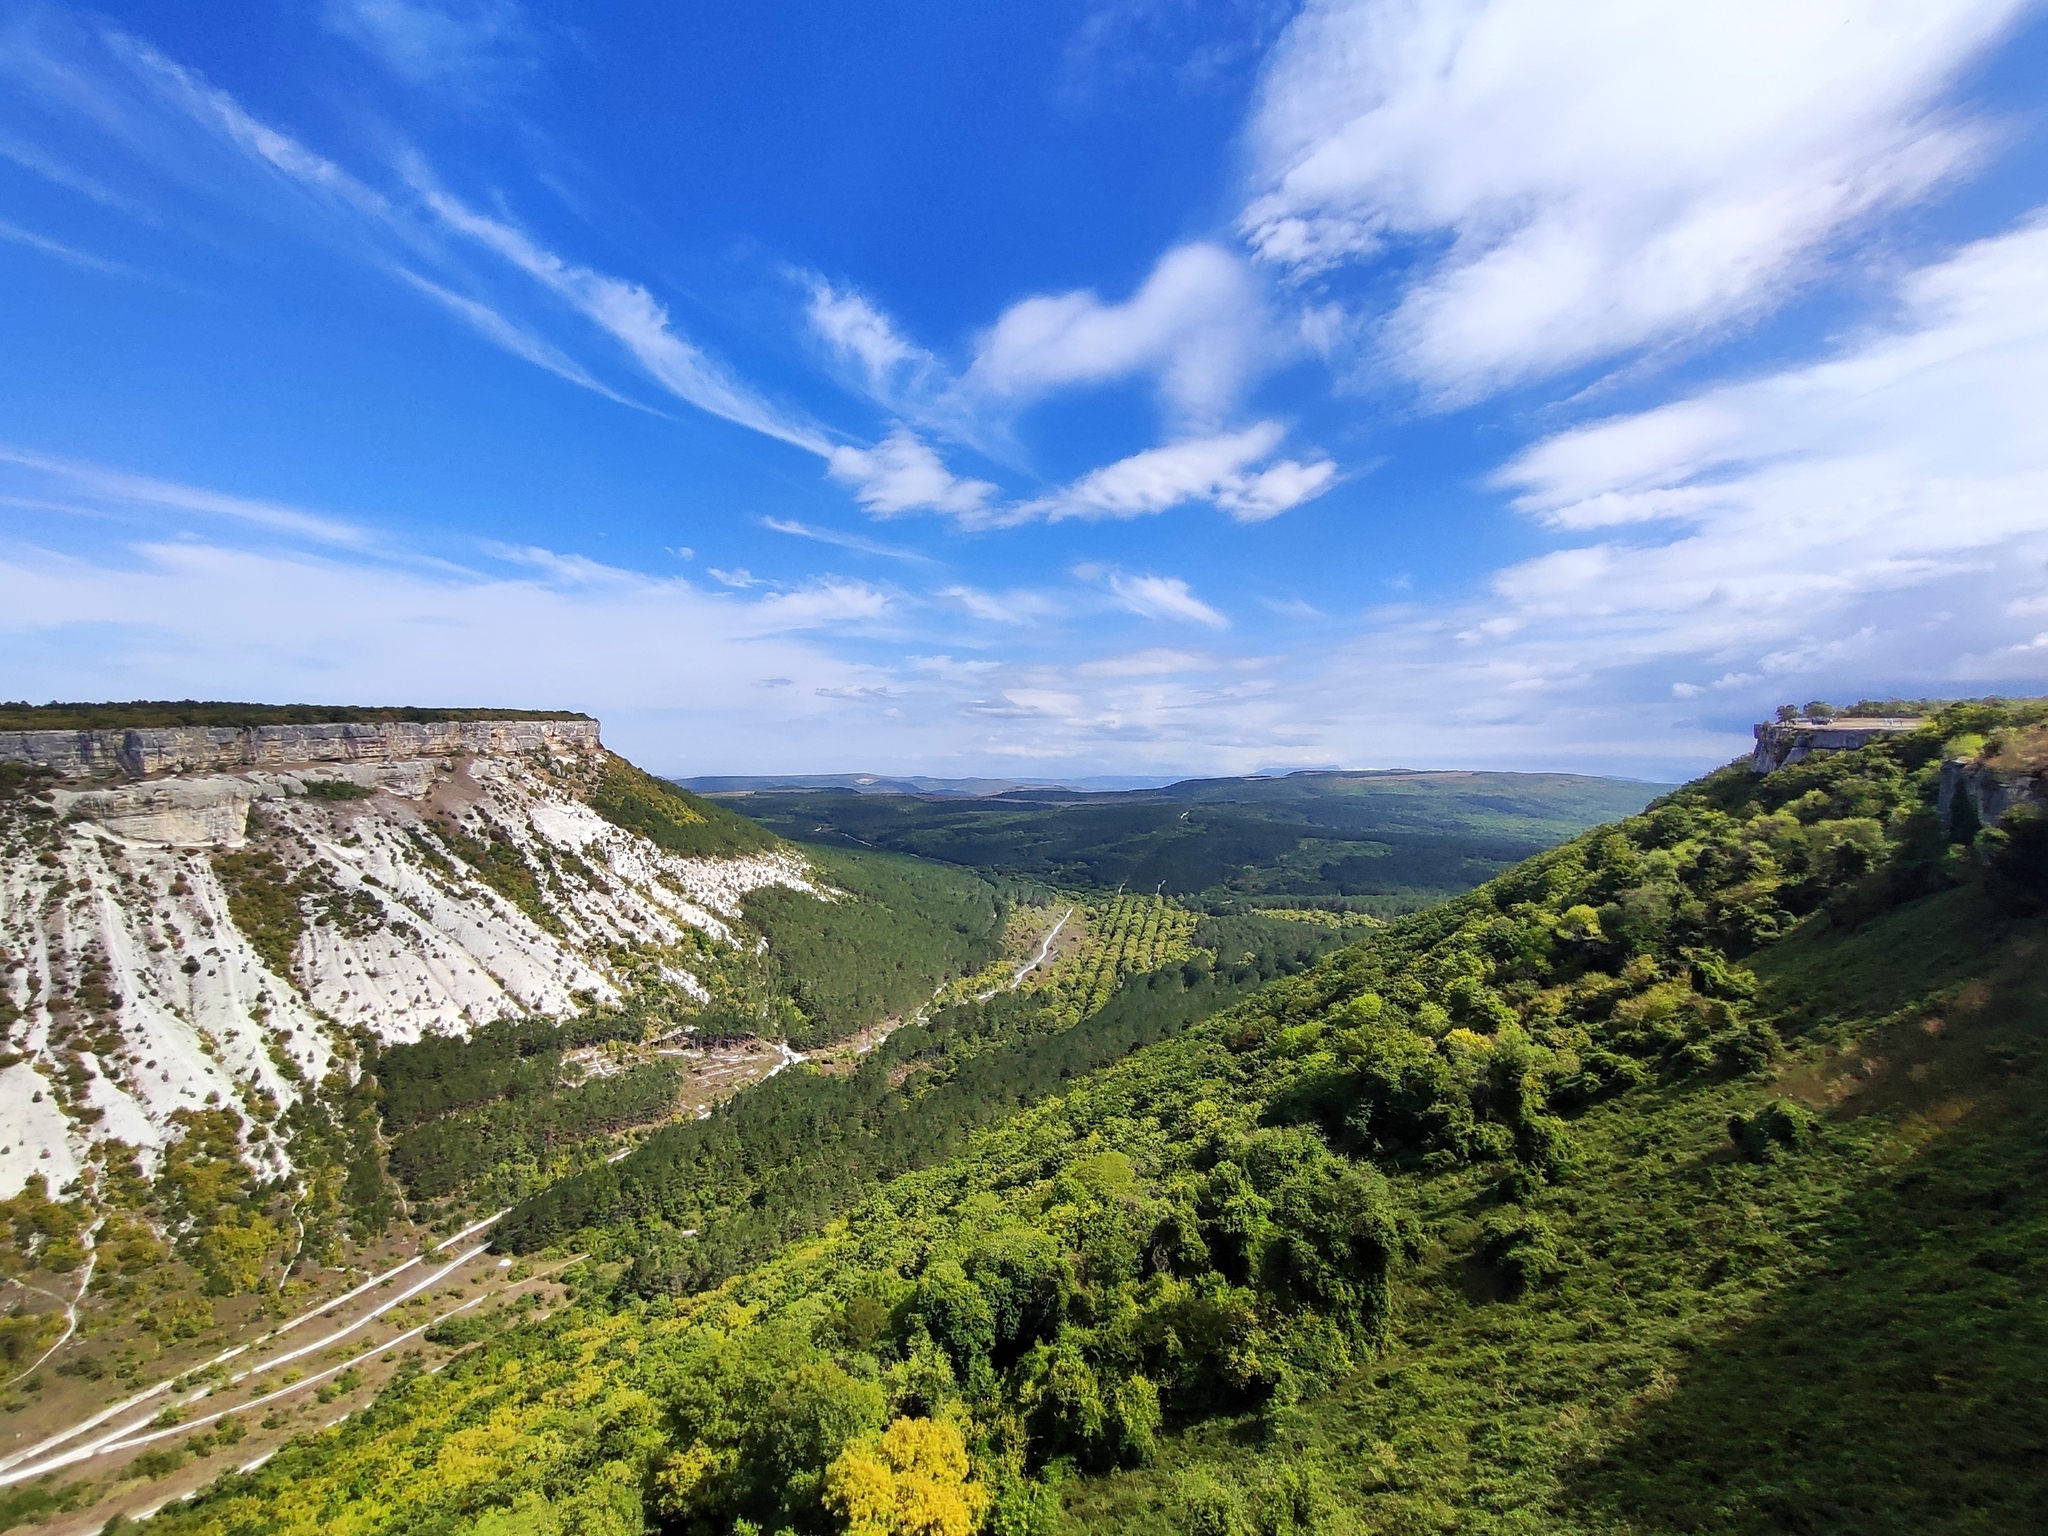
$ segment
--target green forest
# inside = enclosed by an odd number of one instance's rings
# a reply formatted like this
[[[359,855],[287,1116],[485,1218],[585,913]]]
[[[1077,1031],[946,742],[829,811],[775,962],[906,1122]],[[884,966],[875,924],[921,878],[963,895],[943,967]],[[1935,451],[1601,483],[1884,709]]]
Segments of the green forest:
[[[1025,789],[980,799],[860,793],[849,790],[760,793],[732,797],[725,802],[785,836],[810,842],[891,849],[1013,878],[1073,888],[1158,890],[1223,911],[1252,906],[1321,905],[1386,915],[1412,911],[1470,889],[1524,857],[1605,820],[1637,811],[1663,787],[1557,773],[1300,773],[1280,778],[1195,780],[1158,790],[1095,793]]]
[[[784,887],[766,887],[748,894],[743,905],[748,921],[767,936],[771,982],[778,994],[793,1002],[800,1016],[786,1032],[797,1049],[846,1036],[887,1016],[907,1014],[929,1000],[940,980],[974,973],[1000,952],[1006,907],[996,887],[973,874],[899,856],[855,850],[806,849],[816,870],[842,896],[828,901]]]
[[[2048,1001],[2037,958],[2048,935],[2048,820],[2026,807],[1987,827],[1939,792],[1944,757],[2034,761],[2048,707],[1952,705],[1920,732],[1758,777],[1736,764],[1307,963],[1149,972],[1076,1026],[1035,1034],[1028,994],[942,1013],[845,1075],[787,1072],[707,1121],[661,1133],[619,1165],[544,1192],[509,1218],[501,1242],[582,1259],[573,1303],[393,1383],[373,1406],[155,1516],[167,1532],[672,1533],[969,1536],[1100,1530],[1206,1536],[1371,1532],[2021,1532],[2048,1527],[2048,1117],[2039,1083]]]

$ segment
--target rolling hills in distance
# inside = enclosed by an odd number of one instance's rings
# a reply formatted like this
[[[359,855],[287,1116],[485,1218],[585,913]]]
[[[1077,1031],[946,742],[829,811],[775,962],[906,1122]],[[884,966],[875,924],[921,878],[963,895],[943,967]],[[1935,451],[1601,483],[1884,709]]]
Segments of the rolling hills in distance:
[[[1388,770],[1198,779],[1152,788],[1094,791],[1056,787],[1015,787],[976,796],[889,791],[878,778],[861,786],[702,791],[786,837],[805,843],[887,849],[1026,881],[1100,889],[1152,890],[1219,910],[1302,905],[1385,915],[1411,911],[1470,888],[1520,859],[1596,823],[1632,813],[1672,786],[1563,774]]]

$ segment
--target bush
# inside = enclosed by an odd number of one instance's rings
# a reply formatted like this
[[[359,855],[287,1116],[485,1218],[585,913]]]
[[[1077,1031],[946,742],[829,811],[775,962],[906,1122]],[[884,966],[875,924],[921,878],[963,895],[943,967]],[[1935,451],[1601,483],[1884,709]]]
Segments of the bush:
[[[1205,1466],[1196,1466],[1183,1473],[1177,1489],[1182,1531],[1188,1536],[1252,1536],[1242,1496],[1234,1482]]]
[[[1754,1116],[1732,1115],[1728,1123],[1729,1136],[1745,1158],[1759,1162],[1771,1160],[1779,1148],[1796,1150],[1810,1143],[1817,1128],[1817,1121],[1810,1111],[1793,1101],[1773,1098]]]
[[[1497,1267],[1517,1290],[1544,1284],[1560,1275],[1565,1267],[1554,1228],[1542,1216],[1519,1208],[1490,1214],[1483,1225],[1480,1252],[1485,1259]]]
[[[373,787],[360,785],[344,779],[303,780],[304,794],[314,800],[333,802],[352,802],[372,798],[376,792]]]

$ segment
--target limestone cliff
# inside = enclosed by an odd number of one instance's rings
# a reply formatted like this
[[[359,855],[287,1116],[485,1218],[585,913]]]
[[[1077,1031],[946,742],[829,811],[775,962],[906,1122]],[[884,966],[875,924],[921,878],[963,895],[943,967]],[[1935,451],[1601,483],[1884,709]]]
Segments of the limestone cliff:
[[[425,723],[393,722],[65,731],[0,731],[0,761],[44,766],[65,777],[118,776],[137,778],[157,773],[340,762],[396,762],[448,755],[589,750],[600,746],[599,723],[591,720],[509,720]]]
[[[1944,831],[1953,834],[1960,816],[1968,826],[1992,826],[2016,807],[2028,805],[2048,807],[2048,764],[1986,761],[1960,758],[1943,762],[1939,787],[1938,811]]]
[[[711,995],[705,980],[738,948],[741,897],[768,884],[821,893],[802,857],[783,844],[741,855],[685,857],[606,819],[591,803],[610,772],[634,772],[602,748],[596,721],[513,722],[18,733],[0,742],[0,759],[47,768],[0,797],[0,1196],[42,1171],[54,1192],[76,1177],[108,1137],[141,1151],[145,1169],[171,1136],[177,1110],[220,1105],[241,1117],[252,1161],[280,1176],[292,1165],[279,1114],[333,1072],[350,1073],[359,1037],[399,1042],[507,1017],[568,1014],[656,986],[683,1012]]]
[[[1756,744],[1752,759],[1752,770],[1759,774],[1769,773],[1814,754],[1852,751],[1886,737],[1907,734],[1925,723],[1917,718],[1892,717],[1876,718],[1842,717],[1831,720],[1801,720],[1759,723],[1752,728]]]

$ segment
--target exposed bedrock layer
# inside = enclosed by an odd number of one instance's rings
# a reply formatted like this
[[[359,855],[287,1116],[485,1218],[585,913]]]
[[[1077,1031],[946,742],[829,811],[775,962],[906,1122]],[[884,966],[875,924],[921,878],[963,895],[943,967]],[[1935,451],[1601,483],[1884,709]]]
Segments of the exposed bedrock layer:
[[[140,778],[159,773],[336,762],[386,762],[463,753],[498,755],[550,750],[584,750],[600,746],[599,723],[593,720],[512,720],[422,723],[397,722],[227,727],[130,728],[121,730],[0,732],[0,761],[47,767],[63,777]]]
[[[1965,804],[1973,811],[1976,826],[1993,826],[2014,808],[2025,805],[2048,805],[2048,784],[2041,773],[2029,768],[2001,769],[1959,758],[1943,763],[1939,788],[1938,811],[1944,831],[1953,832],[1958,813]]]
[[[1768,773],[1813,754],[1856,750],[1882,738],[1909,733],[1924,723],[1917,718],[1840,718],[1830,721],[1767,722],[1753,726],[1756,743],[1751,766],[1759,774]]]

